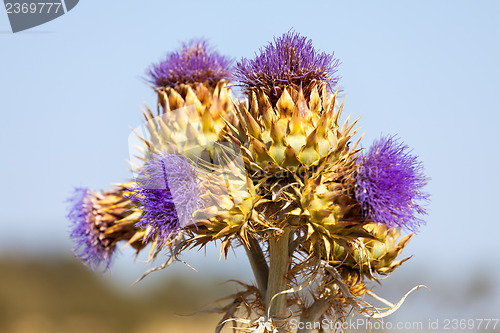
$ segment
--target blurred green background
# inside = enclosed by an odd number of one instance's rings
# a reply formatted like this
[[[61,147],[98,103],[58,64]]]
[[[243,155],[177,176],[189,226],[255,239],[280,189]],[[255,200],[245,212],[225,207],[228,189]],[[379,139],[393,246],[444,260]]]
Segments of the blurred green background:
[[[72,258],[55,256],[42,258],[30,257],[2,256],[0,262],[0,333],[64,333],[68,332],[83,333],[154,333],[213,332],[222,315],[194,312],[214,307],[213,301],[236,291],[236,284],[226,281],[228,276],[216,275],[213,271],[208,273],[189,271],[172,273],[165,271],[155,272],[137,285],[129,286],[133,279],[111,275],[95,275]],[[439,327],[444,331],[445,319],[454,319],[453,312],[458,313],[464,308],[469,308],[467,319],[483,318],[488,313],[494,315],[496,309],[489,308],[494,301],[492,293],[498,282],[484,270],[479,269],[476,277],[459,283],[443,280],[430,286],[430,291],[422,290],[411,295],[398,313],[388,318],[392,324],[421,325],[425,330],[386,330],[398,332],[436,332],[436,330],[426,330],[430,321],[440,320]],[[385,290],[390,289],[390,293],[384,293],[392,300],[398,299],[417,281],[426,281],[426,272],[405,272],[384,282]],[[449,312],[449,316],[438,316],[426,318],[418,306],[423,306]],[[365,326],[359,325],[356,331],[368,332]],[[485,330],[459,330],[463,332],[477,332]]]
[[[153,287],[122,288],[110,287],[110,281],[106,281],[85,269],[81,264],[67,258],[46,258],[42,260],[10,257],[0,259],[0,332],[19,333],[28,333],[32,332],[49,333],[63,332],[88,333],[128,332],[132,333],[149,332],[208,332],[207,327],[215,327],[218,316],[202,315],[185,317],[177,316],[191,314],[220,295],[221,287],[213,284],[217,279],[202,280],[198,277],[187,281],[183,276],[171,276],[164,282]]]

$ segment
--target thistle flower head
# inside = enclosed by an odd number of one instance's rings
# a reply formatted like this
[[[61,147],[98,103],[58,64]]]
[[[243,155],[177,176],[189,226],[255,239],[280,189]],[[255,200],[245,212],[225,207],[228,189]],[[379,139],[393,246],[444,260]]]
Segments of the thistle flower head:
[[[71,205],[67,218],[72,222],[72,230],[70,236],[77,243],[73,250],[77,257],[93,270],[96,270],[104,264],[104,268],[108,270],[115,247],[111,240],[104,235],[107,228],[107,221],[103,220],[98,213],[97,200],[100,195],[100,193],[84,188],[76,188],[74,194],[67,200]]]
[[[334,58],[333,53],[329,54],[315,50],[310,39],[291,30],[281,36],[276,38],[265,47],[260,49],[260,53],[253,59],[249,60],[245,58],[237,63],[234,77],[245,87],[250,90],[257,87],[263,88],[265,90],[272,91],[275,96],[281,93],[284,86],[293,85],[306,88],[315,83],[326,83],[330,88],[336,85],[339,79],[335,74],[340,61]]]
[[[185,83],[209,82],[211,84],[216,84],[223,79],[230,78],[232,60],[229,58],[220,54],[212,49],[205,40],[193,40],[183,44],[180,50],[167,54],[165,60],[151,66],[148,73],[151,82],[158,87],[173,87],[178,84]]]
[[[137,227],[152,229],[148,236],[157,235],[159,243],[163,244],[169,239],[175,236],[179,230],[187,226],[195,224],[193,217],[193,212],[201,208],[202,204],[200,181],[196,172],[190,162],[180,155],[165,153],[155,153],[144,165],[138,177],[136,186],[131,189],[131,197],[144,212],[143,219],[136,224]]]
[[[428,200],[429,194],[423,191],[422,187],[426,185],[429,179],[423,173],[423,166],[416,156],[411,155],[407,146],[394,137],[383,137],[373,143],[369,150],[361,157],[356,182],[356,198],[361,204],[366,218],[370,218],[375,222],[382,223],[390,227],[401,227],[415,232],[417,227],[424,222],[417,214],[426,214],[425,209],[416,202]]]

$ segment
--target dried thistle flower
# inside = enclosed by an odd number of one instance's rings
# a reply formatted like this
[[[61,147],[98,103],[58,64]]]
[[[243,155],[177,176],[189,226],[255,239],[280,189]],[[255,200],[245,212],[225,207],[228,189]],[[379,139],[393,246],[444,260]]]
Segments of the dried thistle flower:
[[[72,204],[67,217],[72,221],[73,225],[71,234],[71,238],[76,241],[76,245],[74,251],[78,258],[82,260],[84,264],[95,270],[103,264],[107,270],[109,267],[112,255],[114,251],[114,247],[109,247],[110,243],[106,241],[101,230],[101,223],[97,218],[95,211],[95,202],[97,193],[89,189],[83,188],[77,188],[72,196],[67,200]]]
[[[77,257],[93,270],[103,267],[106,271],[109,266],[118,241],[126,240],[138,251],[147,245],[140,241],[143,231],[133,226],[140,218],[141,212],[134,208],[130,200],[126,198],[128,184],[121,184],[116,188],[109,191],[95,191],[85,188],[77,188],[68,200],[71,205],[67,217],[72,222],[71,237],[76,243],[74,251]]]

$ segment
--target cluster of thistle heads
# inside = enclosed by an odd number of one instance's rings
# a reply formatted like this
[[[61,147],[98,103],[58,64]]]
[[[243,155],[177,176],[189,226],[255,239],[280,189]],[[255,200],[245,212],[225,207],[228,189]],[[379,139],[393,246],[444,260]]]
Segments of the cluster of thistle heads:
[[[218,53],[203,40],[190,41],[149,68],[148,77],[158,96],[156,113],[145,107],[144,113],[148,135],[139,137],[143,145],[137,149],[141,164],[134,167],[137,176],[130,182],[118,185],[108,191],[77,189],[72,197],[69,218],[72,222],[72,237],[76,242],[75,254],[92,268],[108,268],[118,243],[123,242],[140,251],[149,247],[151,259],[165,250],[176,257],[184,251],[214,242],[220,246],[221,255],[226,255],[231,247],[242,246],[246,249],[255,272],[257,286],[247,285],[245,290],[234,296],[239,305],[226,308],[225,320],[239,316],[264,317],[278,293],[290,290],[282,302],[294,316],[304,316],[321,299],[328,304],[316,319],[331,316],[338,318],[361,303],[353,302],[370,291],[365,282],[390,273],[408,259],[396,260],[413,233],[399,239],[401,230],[415,232],[422,223],[428,194],[422,190],[428,180],[418,159],[397,136],[381,136],[366,149],[360,148],[361,136],[356,140],[355,122],[340,121],[344,102],[338,99],[338,61],[332,53],[320,52],[314,48],[311,40],[291,30],[259,50],[253,59],[242,59],[234,65],[231,59]],[[286,244],[278,255],[285,256],[281,290],[276,288],[274,243]],[[230,92],[235,86],[241,88],[245,98],[236,100]],[[286,315],[274,312],[274,318]]]

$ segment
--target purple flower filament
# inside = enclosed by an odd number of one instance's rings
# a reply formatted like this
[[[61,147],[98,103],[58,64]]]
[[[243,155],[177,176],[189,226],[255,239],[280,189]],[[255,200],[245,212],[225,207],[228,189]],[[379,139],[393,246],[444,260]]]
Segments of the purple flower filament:
[[[164,153],[156,153],[145,164],[139,175],[136,187],[132,189],[133,194],[131,197],[144,212],[142,220],[135,225],[141,228],[150,228],[152,232],[147,236],[157,235],[159,243],[163,243],[176,236],[181,229],[190,225],[196,225],[191,214],[202,207],[201,193],[199,181],[197,174],[190,162],[180,155]]]
[[[231,74],[232,60],[220,54],[212,49],[205,40],[193,40],[182,45],[180,50],[175,52],[169,53],[163,61],[152,65],[148,73],[151,82],[158,87],[172,87],[182,83],[186,84],[191,83],[208,82],[213,85],[224,79],[228,79]]]
[[[325,82],[331,88],[337,84],[339,77],[335,76],[339,64],[339,60],[334,58],[333,54],[315,51],[311,40],[291,30],[279,37],[274,38],[274,42],[269,43],[265,48],[261,48],[259,53],[255,58],[250,60],[245,58],[237,63],[234,77],[244,86],[248,88],[261,87],[271,90],[277,91],[277,86],[289,85],[294,84],[298,86],[306,87],[313,83]]]
[[[384,137],[374,142],[366,154],[361,156],[356,181],[356,198],[361,204],[365,217],[379,223],[383,223],[390,227],[398,227],[414,231],[425,221],[417,214],[426,214],[426,210],[417,202],[429,200],[429,195],[421,189],[427,184],[429,179],[424,175],[422,163],[418,161],[417,157],[410,154],[408,147],[393,137]]]
[[[96,212],[97,198],[100,194],[85,188],[76,188],[74,194],[67,200],[72,204],[67,217],[73,223],[70,237],[77,243],[73,250],[76,256],[86,265],[93,270],[97,270],[100,266],[104,265],[106,271],[109,267],[115,247],[110,245],[110,240],[106,238],[104,234],[106,227],[101,220],[100,215]]]

